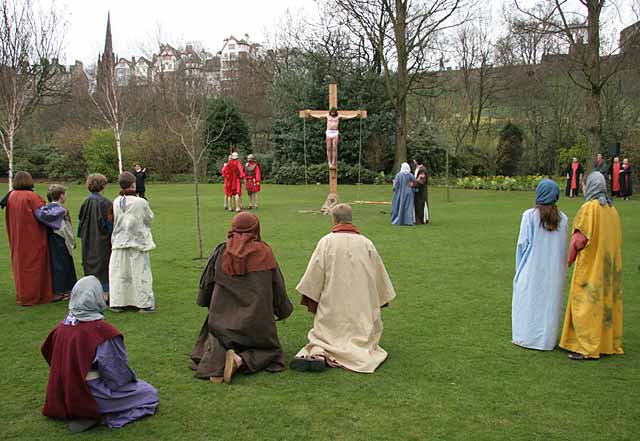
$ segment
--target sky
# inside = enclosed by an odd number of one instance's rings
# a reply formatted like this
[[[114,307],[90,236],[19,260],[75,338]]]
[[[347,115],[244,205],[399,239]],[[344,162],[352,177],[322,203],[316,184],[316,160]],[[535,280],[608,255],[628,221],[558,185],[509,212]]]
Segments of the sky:
[[[213,54],[222,48],[223,40],[231,35],[241,38],[248,33],[250,41],[262,43],[277,31],[278,25],[288,9],[293,15],[317,16],[317,6],[315,0],[102,0],[40,0],[41,6],[46,6],[53,1],[67,20],[66,47],[62,59],[65,64],[71,64],[78,59],[88,66],[94,64],[104,45],[107,15],[110,11],[114,48],[114,52],[119,56],[130,58],[132,56],[148,56],[156,50],[158,40],[179,47],[190,41],[200,42]],[[615,0],[623,5],[620,12],[615,14],[616,29],[633,23],[632,15],[626,9],[632,0]],[[500,18],[503,0],[487,0],[486,4],[491,8],[493,17]],[[538,0],[518,0],[523,8],[535,4]]]
[[[110,12],[114,51],[119,56],[127,57],[145,55],[151,50],[157,50],[158,36],[163,41],[179,46],[191,41],[201,41],[207,49],[214,53],[222,48],[223,40],[231,35],[241,38],[247,33],[251,41],[261,43],[265,41],[265,36],[271,35],[287,9],[295,13],[311,13],[316,10],[314,0],[107,0],[56,0],[55,4],[67,19],[66,45],[64,59],[65,64],[71,64],[77,59],[88,65],[96,62],[98,53],[104,48],[107,13]]]

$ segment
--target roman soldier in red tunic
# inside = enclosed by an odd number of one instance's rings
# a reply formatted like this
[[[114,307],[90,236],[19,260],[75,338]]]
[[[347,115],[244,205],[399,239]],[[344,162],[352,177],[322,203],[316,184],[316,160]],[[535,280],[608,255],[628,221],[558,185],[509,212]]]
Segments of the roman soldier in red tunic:
[[[261,172],[259,164],[257,163],[254,155],[251,154],[247,156],[248,161],[245,167],[245,176],[246,188],[249,195],[249,209],[255,208],[258,209],[258,194],[261,189]]]

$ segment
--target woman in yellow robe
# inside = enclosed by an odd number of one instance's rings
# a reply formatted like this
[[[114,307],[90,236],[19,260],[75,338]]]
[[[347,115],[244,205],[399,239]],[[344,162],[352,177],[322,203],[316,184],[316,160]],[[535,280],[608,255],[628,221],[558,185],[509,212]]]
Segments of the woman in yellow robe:
[[[585,201],[574,219],[569,262],[570,266],[575,258],[576,265],[573,274],[560,346],[570,352],[569,357],[576,360],[597,359],[602,354],[623,354],[622,340],[623,326],[621,231],[619,215],[607,195],[605,178],[600,172],[593,172],[588,176],[584,189]]]

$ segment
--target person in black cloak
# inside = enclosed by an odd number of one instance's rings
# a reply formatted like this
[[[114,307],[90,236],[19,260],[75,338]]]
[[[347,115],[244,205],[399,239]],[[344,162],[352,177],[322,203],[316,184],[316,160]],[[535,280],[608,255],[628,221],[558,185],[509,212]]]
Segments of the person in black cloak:
[[[113,230],[113,211],[112,202],[102,195],[108,181],[103,174],[90,174],[86,180],[87,188],[91,193],[82,204],[79,215],[78,236],[82,242],[82,264],[85,276],[92,275],[99,279],[105,294],[109,292],[109,264],[111,252],[111,234]]]

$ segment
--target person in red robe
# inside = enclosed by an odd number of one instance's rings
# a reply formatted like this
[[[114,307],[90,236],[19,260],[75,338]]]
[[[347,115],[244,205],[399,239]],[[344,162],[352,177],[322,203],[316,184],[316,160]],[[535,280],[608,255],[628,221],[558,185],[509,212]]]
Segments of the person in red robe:
[[[246,184],[246,189],[248,193],[249,201],[249,209],[253,208],[258,209],[258,194],[261,189],[261,172],[259,164],[256,161],[255,155],[251,154],[247,157],[248,162],[245,166]]]
[[[619,161],[619,157],[614,157],[612,166],[609,174],[611,178],[611,186],[612,196],[620,196],[620,174],[621,166]]]
[[[567,180],[567,184],[565,192],[566,196],[571,198],[575,197],[580,194],[580,190],[582,177],[584,173],[584,167],[579,163],[578,159],[574,157],[571,164],[567,168],[565,172]]]
[[[234,202],[235,204],[235,211],[237,212],[241,211],[241,203],[240,196],[241,198],[242,181],[245,177],[245,175],[243,167],[239,160],[238,161],[239,156],[237,152],[233,152],[231,156],[231,160],[229,160],[223,169],[224,185],[224,189],[227,200],[227,204],[229,211],[234,211]]]
[[[33,191],[33,178],[28,172],[18,171],[13,179],[14,190],[10,192],[0,202],[0,206],[6,209],[5,221],[10,245],[13,272],[16,291],[16,301],[18,305],[27,306],[48,303],[54,300],[60,300],[62,296],[54,298],[49,260],[49,254],[47,244],[47,231],[45,226],[36,220],[35,211],[46,204],[44,200]]]

